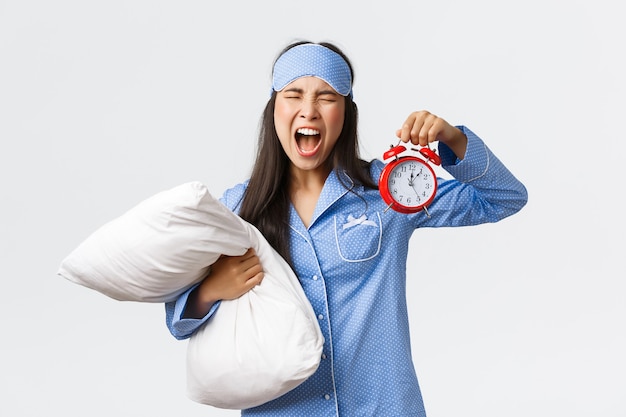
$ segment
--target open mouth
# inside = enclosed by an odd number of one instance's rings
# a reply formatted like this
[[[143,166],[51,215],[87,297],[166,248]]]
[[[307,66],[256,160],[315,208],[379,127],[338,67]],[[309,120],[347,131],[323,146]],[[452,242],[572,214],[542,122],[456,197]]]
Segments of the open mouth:
[[[304,156],[309,156],[315,154],[319,147],[321,143],[321,136],[319,131],[315,129],[307,128],[301,128],[296,131],[295,140],[296,138],[297,148],[300,154]]]

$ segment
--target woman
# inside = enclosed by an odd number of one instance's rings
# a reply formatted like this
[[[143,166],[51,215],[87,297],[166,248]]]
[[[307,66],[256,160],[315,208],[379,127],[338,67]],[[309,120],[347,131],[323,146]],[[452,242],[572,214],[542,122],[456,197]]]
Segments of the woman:
[[[226,191],[221,201],[243,218],[258,227],[267,239],[292,266],[318,317],[324,338],[323,356],[318,370],[301,385],[275,400],[241,413],[250,416],[424,416],[425,412],[411,354],[405,287],[408,247],[412,232],[421,227],[465,226],[498,221],[519,211],[527,201],[526,189],[501,163],[475,134],[465,127],[454,127],[441,118],[425,111],[411,113],[396,134],[401,141],[423,146],[436,141],[443,166],[455,179],[440,180],[436,197],[429,207],[430,218],[422,212],[407,215],[388,210],[377,189],[377,182],[384,164],[377,160],[367,163],[359,158],[357,131],[358,110],[352,96],[353,71],[347,57],[332,44],[303,42],[289,45],[274,62],[272,94],[264,112],[257,157],[250,179]],[[258,258],[251,250],[242,257],[224,257],[214,264],[209,276],[174,302],[166,305],[168,328],[177,339],[187,338],[219,308],[219,300],[236,298],[262,282],[263,274]]]

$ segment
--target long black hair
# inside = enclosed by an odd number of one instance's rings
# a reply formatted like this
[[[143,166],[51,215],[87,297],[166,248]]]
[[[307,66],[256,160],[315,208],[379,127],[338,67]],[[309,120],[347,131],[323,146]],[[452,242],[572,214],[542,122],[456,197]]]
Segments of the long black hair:
[[[274,90],[263,112],[260,124],[256,158],[239,214],[242,218],[257,227],[269,242],[287,261],[291,263],[289,251],[289,213],[290,201],[288,193],[289,175],[289,159],[283,149],[276,132],[274,120],[274,109],[277,94]],[[360,159],[357,129],[358,121],[358,107],[350,96],[346,96],[344,124],[340,135],[327,161],[332,170],[342,170],[355,183],[370,188],[378,188],[369,174],[370,163]],[[348,65],[354,81],[353,68],[347,56],[337,47],[331,43],[321,42],[320,44],[342,56]],[[312,42],[301,41],[290,44],[282,50],[274,62],[284,53],[295,46]],[[340,174],[338,177],[347,189],[351,189],[354,184],[347,184]]]

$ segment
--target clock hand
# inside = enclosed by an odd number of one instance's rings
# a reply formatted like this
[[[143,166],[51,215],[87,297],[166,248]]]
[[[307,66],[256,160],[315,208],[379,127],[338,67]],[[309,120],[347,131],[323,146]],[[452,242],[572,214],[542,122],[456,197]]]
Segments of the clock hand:
[[[415,187],[414,183],[412,182],[409,184],[416,194],[416,198],[417,196],[418,201],[421,201],[421,199],[417,190]]]

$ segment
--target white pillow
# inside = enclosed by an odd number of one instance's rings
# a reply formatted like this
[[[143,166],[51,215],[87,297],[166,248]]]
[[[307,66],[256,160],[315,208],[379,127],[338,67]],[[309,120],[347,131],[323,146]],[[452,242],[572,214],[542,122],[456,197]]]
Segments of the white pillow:
[[[232,255],[243,255],[249,246],[248,232],[241,224],[241,220],[210,194],[205,186],[198,182],[190,182],[159,193],[143,201],[122,215],[99,228],[84,241],[62,261],[58,274],[69,280],[100,292],[112,298],[123,301],[160,302],[171,301],[205,276],[208,268],[221,254]]]
[[[256,406],[278,397],[296,387],[314,373],[320,362],[323,345],[323,338],[314,312],[297,278],[286,262],[266,241],[257,229],[248,224],[251,244],[259,257],[265,273],[262,283],[236,300],[222,301],[217,313],[190,337],[187,352],[187,394],[193,401],[222,408],[243,409]]]
[[[233,213],[211,196],[203,183],[191,182],[157,194],[97,230],[76,248],[61,264],[59,275],[118,300],[127,301],[161,302],[172,300],[206,275],[207,269],[222,254],[234,256],[243,254],[253,246],[263,265],[265,276],[262,283],[236,300],[222,301],[218,311],[188,340],[187,361],[187,393],[190,399],[200,403],[222,408],[237,409],[249,408],[274,399],[294,388],[315,372],[321,358],[323,339],[314,311],[294,273],[286,262],[269,244],[257,229]]]

